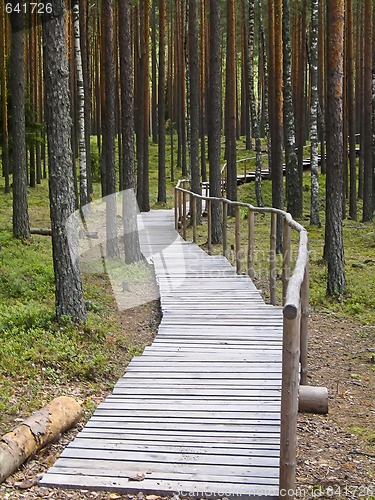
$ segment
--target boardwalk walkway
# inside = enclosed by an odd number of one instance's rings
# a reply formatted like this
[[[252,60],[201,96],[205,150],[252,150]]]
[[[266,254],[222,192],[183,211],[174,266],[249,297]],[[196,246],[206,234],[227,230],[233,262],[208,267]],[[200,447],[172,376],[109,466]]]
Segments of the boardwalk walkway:
[[[138,357],[134,358],[108,398],[100,404],[91,419],[43,478],[41,485],[101,489],[133,494],[139,492],[166,495],[181,492],[194,494],[198,497],[240,495],[244,498],[278,498],[279,487],[281,364],[282,334],[282,310],[265,304],[255,286],[247,276],[238,276],[224,257],[210,257],[196,245],[182,240],[175,231],[172,211],[153,211],[143,216],[146,228],[142,233],[142,250],[146,256],[152,257],[160,290],[163,317],[156,340]]]

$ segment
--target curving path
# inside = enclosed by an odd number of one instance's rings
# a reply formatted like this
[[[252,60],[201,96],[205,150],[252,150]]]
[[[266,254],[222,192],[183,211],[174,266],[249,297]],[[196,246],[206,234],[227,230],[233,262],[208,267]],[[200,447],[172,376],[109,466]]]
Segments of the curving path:
[[[41,484],[47,486],[107,490],[132,494],[140,492],[158,495],[180,494],[181,499],[188,492],[198,497],[240,495],[244,498],[278,498],[279,470],[282,325],[282,309],[265,304],[251,280],[246,276],[238,276],[224,257],[210,257],[196,245],[183,241],[174,229],[173,211],[160,210],[141,215],[145,225],[141,240],[143,253],[153,260],[160,291],[163,316],[155,341],[138,357],[133,358],[111,395],[100,405],[86,425],[42,479]]]

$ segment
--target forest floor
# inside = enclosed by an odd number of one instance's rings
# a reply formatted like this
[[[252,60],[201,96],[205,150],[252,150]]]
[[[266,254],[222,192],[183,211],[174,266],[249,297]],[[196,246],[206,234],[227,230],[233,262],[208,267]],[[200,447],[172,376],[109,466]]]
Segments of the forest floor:
[[[309,384],[329,387],[329,412],[328,416],[314,415],[299,415],[298,428],[297,484],[300,489],[299,498],[375,498],[375,413],[374,409],[375,377],[374,327],[362,327],[353,321],[345,320],[334,315],[313,311],[310,320],[309,365]],[[66,446],[82,427],[92,413],[92,409],[85,412],[84,418],[76,428],[66,433],[58,442],[43,449],[0,486],[0,498],[5,500],[46,498],[59,499],[110,499],[143,498],[142,494],[130,497],[116,493],[76,490],[60,490],[40,487],[36,484],[39,478],[55,461]],[[131,341],[141,345],[148,345],[156,334],[160,316],[157,301],[125,312],[113,311]],[[70,382],[65,390],[82,402],[89,398],[94,407],[107,396],[108,390],[95,390],[88,384]],[[51,385],[42,388],[51,398],[62,392],[61,388]],[[116,373],[124,370],[128,357],[118,357]],[[14,387],[23,386],[15,374]],[[157,500],[155,496],[149,495],[146,500]]]

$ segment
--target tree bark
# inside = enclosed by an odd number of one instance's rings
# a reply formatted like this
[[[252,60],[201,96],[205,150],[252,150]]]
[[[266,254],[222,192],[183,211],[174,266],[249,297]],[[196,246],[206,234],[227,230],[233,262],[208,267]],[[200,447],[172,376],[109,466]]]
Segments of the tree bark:
[[[221,48],[220,25],[220,6],[218,0],[210,0],[210,16],[209,33],[210,41],[209,56],[210,60],[209,65],[209,90],[208,137],[209,171],[210,196],[217,197],[221,197],[221,171],[220,167],[221,151],[221,89],[222,85],[221,76]],[[222,239],[221,208],[220,203],[212,203],[212,230],[211,239],[212,243],[220,243]]]
[[[68,218],[74,222],[75,200],[74,185],[72,169],[71,120],[69,94],[69,71],[65,46],[65,12],[63,0],[56,0],[51,14],[44,13],[42,17],[43,25],[44,71],[45,91],[45,117],[48,140],[50,203],[54,271],[56,286],[56,311],[57,317],[70,316],[75,323],[85,321],[86,316],[78,258],[75,252],[78,247],[78,233],[73,224],[68,227]]]
[[[80,21],[79,0],[74,0],[73,5],[73,16],[74,38],[74,47],[76,67],[77,81],[78,121],[79,164],[80,180],[79,179],[80,193],[80,206],[82,207],[89,202],[88,183],[87,176],[86,145],[85,122],[85,105],[84,86],[81,48],[80,25]]]
[[[117,234],[117,228],[116,197],[115,199],[116,187],[115,150],[115,79],[114,56],[114,34],[113,11],[113,0],[107,0],[102,4],[103,14],[104,42],[104,68],[105,90],[105,104],[103,130],[104,128],[103,138],[103,149],[102,153],[105,159],[106,181],[106,249],[107,257],[116,257],[119,253]]]
[[[10,185],[9,176],[10,172],[9,167],[9,147],[8,126],[7,89],[8,85],[7,78],[8,71],[7,66],[7,39],[6,32],[7,25],[4,10],[5,7],[3,2],[1,2],[0,9],[0,38],[1,42],[0,49],[0,61],[1,83],[1,113],[3,126],[2,135],[2,164],[3,174],[5,181],[5,185],[4,190],[6,194],[10,193]]]
[[[353,8],[353,0],[347,0],[347,24],[348,28],[347,35],[347,66],[348,120],[349,144],[349,168],[350,174],[349,179],[349,217],[353,220],[357,220],[356,176],[357,175],[356,162],[356,140],[355,135],[356,131],[355,108],[354,77],[355,64],[354,57],[354,40],[353,25],[354,21]]]
[[[226,63],[225,112],[226,158],[227,164],[226,193],[229,200],[237,201],[237,175],[236,152],[236,8],[234,0],[227,0],[227,40]],[[233,207],[228,207],[229,215],[234,215],[234,211]]]
[[[45,407],[35,413],[0,439],[0,483],[21,466],[24,461],[35,453],[49,444],[59,439],[61,434],[75,425],[82,417],[82,407],[72,398],[63,396],[55,399]]]
[[[166,16],[166,0],[159,0],[159,71],[158,94],[158,146],[158,202],[166,203],[166,143],[165,102],[165,38]]]
[[[250,104],[251,128],[255,139],[256,155],[255,182],[255,191],[257,204],[260,208],[264,206],[262,195],[262,178],[261,174],[262,166],[262,151],[259,124],[259,116],[256,109],[254,86],[254,43],[255,21],[255,0],[250,0],[249,7],[249,17],[248,40],[248,69],[247,67],[248,75],[247,80],[249,87],[248,92]]]
[[[287,211],[290,212],[293,218],[302,218],[302,194],[300,173],[297,162],[295,135],[295,123],[293,107],[291,72],[291,55],[290,28],[290,0],[283,0],[283,19],[282,23],[283,37],[283,79],[284,83],[283,90],[283,97],[284,139],[286,170],[286,187]]]
[[[136,180],[135,169],[134,140],[134,106],[133,83],[133,73],[131,21],[131,0],[119,0],[118,6],[119,24],[120,28],[119,33],[120,71],[121,95],[121,107],[122,147],[123,183],[124,190],[122,211],[124,234],[125,263],[129,264],[140,261],[142,257],[139,240],[139,236],[137,224],[137,209],[135,195]],[[135,196],[132,196],[128,190],[132,190]]]
[[[364,42],[365,46],[364,55],[364,108],[363,112],[364,128],[363,134],[364,164],[363,202],[363,222],[370,222],[373,218],[373,204],[372,200],[373,182],[373,166],[372,143],[372,62],[373,54],[371,49],[372,47],[372,20],[373,11],[372,0],[365,0],[364,5],[364,16],[365,20],[364,27]]]
[[[312,14],[311,15],[311,47],[310,52],[311,56],[311,104],[310,108],[311,120],[310,134],[311,146],[310,159],[311,157],[311,194],[310,217],[310,225],[320,226],[319,207],[319,188],[318,165],[318,148],[319,144],[318,129],[318,38],[319,34],[318,11],[318,0],[312,0],[311,5]]]
[[[190,93],[190,159],[191,185],[191,189],[194,193],[201,194],[200,172],[199,163],[199,68],[198,45],[198,0],[188,0],[189,4],[189,67],[190,83],[189,87]],[[196,206],[196,218],[197,224],[201,224],[201,204],[198,198]]]
[[[30,231],[28,211],[27,188],[27,158],[26,141],[25,118],[25,80],[24,67],[25,63],[24,50],[24,30],[25,26],[24,15],[21,8],[20,14],[14,10],[10,13],[11,35],[10,76],[10,90],[12,98],[11,102],[10,123],[10,135],[12,146],[13,194],[13,235],[17,238],[28,239],[30,236]],[[17,2],[13,0],[11,5],[16,6]]]
[[[346,286],[344,264],[344,250],[342,228],[342,201],[343,179],[343,138],[342,134],[343,120],[342,100],[343,84],[343,57],[344,43],[343,39],[344,17],[344,0],[327,0],[327,21],[328,33],[327,42],[330,49],[328,53],[327,100],[327,163],[326,192],[326,217],[325,240],[325,255],[328,262],[328,271],[327,292],[330,296],[344,293]]]

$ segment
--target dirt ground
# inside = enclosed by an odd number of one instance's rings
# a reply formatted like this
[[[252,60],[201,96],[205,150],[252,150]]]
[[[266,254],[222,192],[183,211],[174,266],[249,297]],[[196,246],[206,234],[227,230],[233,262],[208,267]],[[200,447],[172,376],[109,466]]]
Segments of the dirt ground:
[[[311,385],[326,386],[329,391],[329,415],[300,415],[298,423],[297,498],[375,498],[375,407],[374,403],[375,385],[375,327],[362,327],[356,323],[340,319],[331,314],[313,313],[310,323],[309,358],[309,381]],[[56,443],[41,451],[0,486],[0,498],[5,500],[32,499],[41,498],[50,499],[142,499],[143,495],[129,496],[114,493],[79,490],[58,490],[38,487],[37,480],[55,461],[61,452],[82,426],[83,422],[77,428],[67,433]],[[130,313],[125,311],[122,324],[133,338],[141,339],[147,344],[153,340],[160,317],[157,307],[141,306]],[[104,391],[93,393],[90,387],[81,384],[71,388],[80,401],[88,397],[97,404],[108,394]],[[156,496],[148,495],[145,500],[158,500]]]

